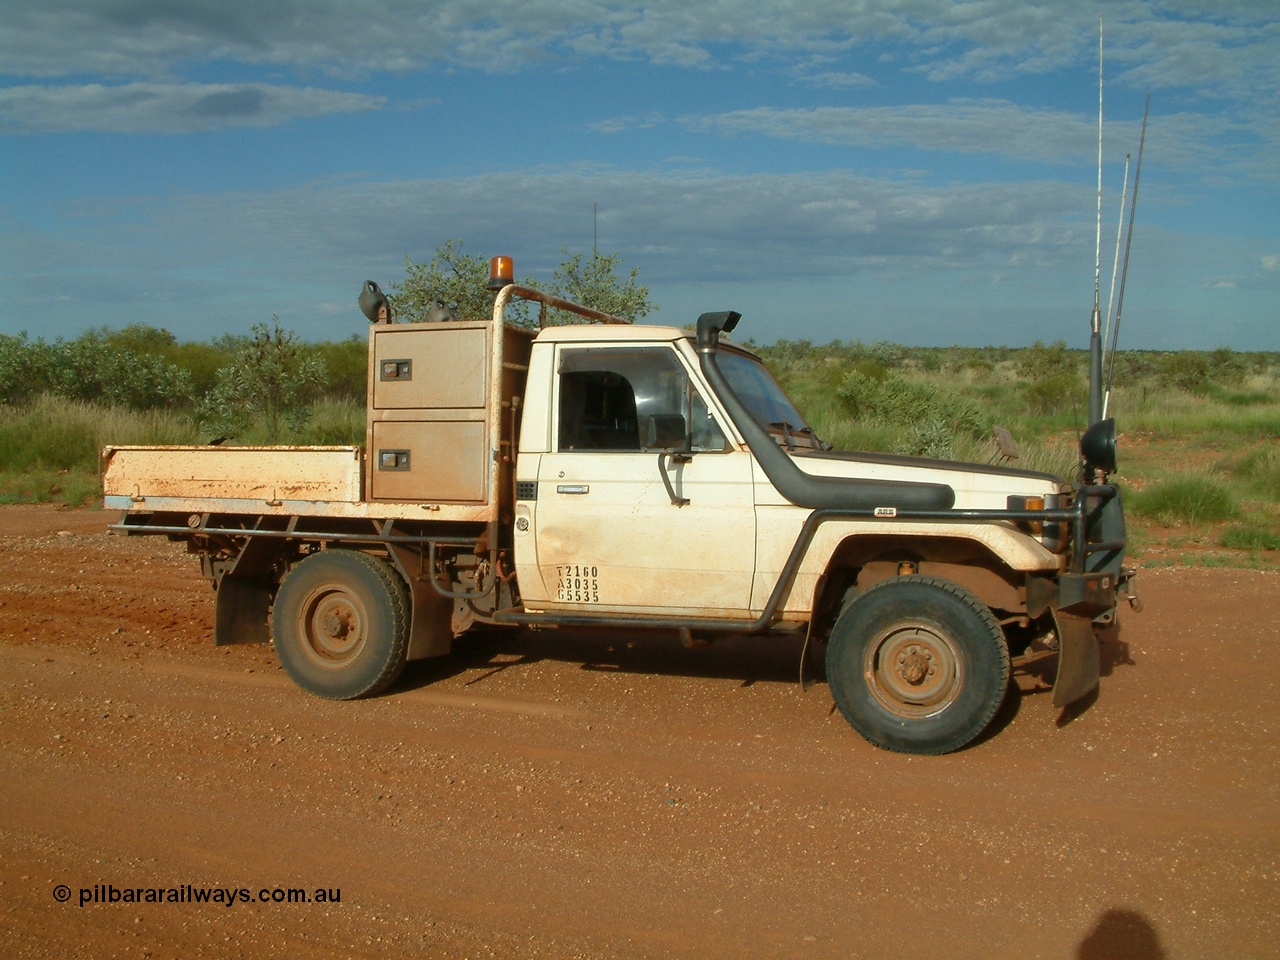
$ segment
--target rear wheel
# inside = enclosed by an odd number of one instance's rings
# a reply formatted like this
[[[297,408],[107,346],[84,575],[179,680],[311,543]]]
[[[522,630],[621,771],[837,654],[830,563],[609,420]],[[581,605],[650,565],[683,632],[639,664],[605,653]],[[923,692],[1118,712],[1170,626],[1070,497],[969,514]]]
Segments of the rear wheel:
[[[325,550],[306,557],[288,572],[277,594],[272,615],[273,640],[279,661],[296,684],[309,692],[328,699],[351,699],[376,693],[396,680],[406,663],[409,637],[410,607],[407,587],[392,567],[377,557],[351,550]]]
[[[935,755],[959,749],[979,735],[992,720],[1007,690],[1010,672],[1009,655],[1001,627],[987,607],[970,592],[949,581],[927,576],[905,576],[883,581],[867,590],[844,610],[834,626],[827,652],[827,677],[835,701],[848,722],[872,744],[897,752]]]

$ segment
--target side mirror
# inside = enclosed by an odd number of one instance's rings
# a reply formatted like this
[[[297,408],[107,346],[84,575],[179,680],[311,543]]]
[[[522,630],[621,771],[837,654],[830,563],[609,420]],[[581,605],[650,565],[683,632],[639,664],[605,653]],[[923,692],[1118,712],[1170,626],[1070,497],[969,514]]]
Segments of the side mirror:
[[[644,448],[683,451],[691,450],[692,439],[683,415],[679,414],[662,414],[646,417]]]

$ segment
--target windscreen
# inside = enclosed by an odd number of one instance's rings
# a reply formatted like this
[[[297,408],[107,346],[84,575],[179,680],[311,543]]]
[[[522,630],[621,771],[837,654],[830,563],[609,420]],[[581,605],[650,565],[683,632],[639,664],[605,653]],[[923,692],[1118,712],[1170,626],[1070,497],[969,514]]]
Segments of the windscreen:
[[[740,401],[766,430],[811,436],[807,423],[765,367],[756,359],[723,348],[717,353],[718,366]]]

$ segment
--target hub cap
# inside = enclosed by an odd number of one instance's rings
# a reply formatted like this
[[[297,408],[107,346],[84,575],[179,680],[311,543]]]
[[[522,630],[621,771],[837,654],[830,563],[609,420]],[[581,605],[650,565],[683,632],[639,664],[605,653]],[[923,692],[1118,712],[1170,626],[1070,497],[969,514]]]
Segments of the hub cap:
[[[876,635],[868,646],[863,666],[868,689],[879,704],[894,714],[909,719],[919,719],[940,713],[958,697],[963,685],[961,662],[952,639],[932,625],[917,621],[897,623]]]
[[[365,643],[367,632],[367,613],[357,599],[340,586],[329,584],[316,588],[300,609],[298,625],[307,655],[320,665],[333,667],[340,666],[358,657]]]

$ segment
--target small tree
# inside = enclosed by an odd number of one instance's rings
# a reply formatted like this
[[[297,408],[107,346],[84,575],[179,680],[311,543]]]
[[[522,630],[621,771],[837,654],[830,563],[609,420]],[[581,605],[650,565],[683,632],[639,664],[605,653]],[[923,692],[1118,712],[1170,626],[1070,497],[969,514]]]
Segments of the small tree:
[[[233,360],[218,371],[216,384],[200,405],[200,420],[211,430],[230,435],[242,434],[257,423],[270,444],[278,442],[286,427],[298,428],[306,416],[306,406],[324,382],[326,375],[324,362],[304,349],[296,335],[282,327],[277,316],[272,317],[272,329],[263,324],[254,324],[251,335],[237,350]]]
[[[452,308],[460,320],[486,319],[491,316],[496,294],[488,289],[488,259],[463,253],[461,240],[450,240],[436,249],[433,259],[424,265],[415,263],[405,256],[405,279],[393,289],[391,297],[397,318],[408,321],[424,321],[437,302]],[[648,288],[637,283],[638,267],[624,280],[615,275],[614,269],[621,261],[617,255],[608,256],[572,254],[562,247],[562,252],[567,258],[554,273],[548,292],[598,310],[632,321],[642,317],[653,308],[648,298]],[[536,324],[530,313],[517,308],[507,319],[522,325]],[[554,312],[548,322],[575,322],[574,315]],[[535,280],[525,278],[520,285],[534,287],[539,286]]]
[[[566,246],[560,249],[567,258],[553,274],[552,291],[556,295],[632,322],[642,318],[653,309],[647,287],[637,282],[639,267],[633,268],[625,281],[616,276],[613,269],[622,262],[617,253],[606,257],[594,252],[589,258],[582,254],[570,254]]]
[[[449,240],[436,250],[430,262],[424,265],[415,263],[406,255],[404,281],[393,289],[391,298],[397,319],[412,322],[425,320],[437,301],[453,309],[461,320],[487,319],[491,315],[496,293],[487,289],[488,263],[484,258],[463,253],[461,240]]]

